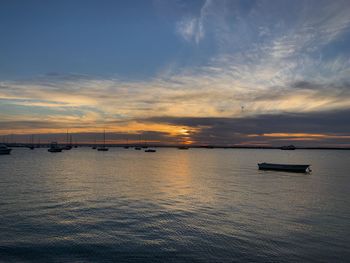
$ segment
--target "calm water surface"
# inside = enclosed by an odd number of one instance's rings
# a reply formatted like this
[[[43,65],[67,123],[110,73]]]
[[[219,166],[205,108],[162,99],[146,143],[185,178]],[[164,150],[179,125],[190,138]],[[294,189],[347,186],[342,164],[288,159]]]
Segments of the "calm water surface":
[[[114,148],[107,152],[98,152],[88,148],[78,148],[66,152],[53,154],[44,149],[14,149],[12,155],[0,157],[0,262],[238,262],[242,261],[257,262],[350,262],[350,151],[298,150],[294,151],[221,149],[191,149],[185,152],[174,149],[160,149],[155,153]],[[311,163],[313,171],[311,175],[261,171],[257,170],[257,162]]]

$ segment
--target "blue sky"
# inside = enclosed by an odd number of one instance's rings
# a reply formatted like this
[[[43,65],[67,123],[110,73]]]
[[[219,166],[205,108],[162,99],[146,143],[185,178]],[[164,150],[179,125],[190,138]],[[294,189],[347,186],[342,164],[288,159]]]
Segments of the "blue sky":
[[[57,133],[68,128],[80,132],[93,132],[104,127],[117,134],[138,134],[146,132],[160,133],[157,140],[167,141],[175,138],[200,143],[211,143],[282,144],[287,141],[306,144],[349,144],[350,127],[329,129],[327,121],[314,123],[314,131],[304,125],[290,134],[276,125],[275,130],[259,129],[233,132],[230,125],[238,120],[250,120],[253,124],[260,118],[282,116],[290,118],[296,114],[302,119],[314,117],[319,114],[333,117],[343,115],[350,107],[350,2],[345,0],[328,1],[304,0],[256,1],[252,0],[230,1],[221,0],[185,1],[0,1],[0,111],[1,133]],[[207,133],[223,119],[228,120],[223,140],[211,139],[215,135]]]

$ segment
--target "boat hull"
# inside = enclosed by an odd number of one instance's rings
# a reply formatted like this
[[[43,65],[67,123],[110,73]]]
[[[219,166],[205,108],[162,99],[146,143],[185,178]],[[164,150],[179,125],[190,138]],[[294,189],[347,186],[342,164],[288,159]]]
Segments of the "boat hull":
[[[259,170],[267,170],[282,171],[289,172],[302,173],[306,173],[310,171],[310,165],[304,165],[286,164],[282,164],[264,163],[260,163],[258,164]]]
[[[49,152],[53,153],[62,152],[62,149],[57,149],[59,148],[55,149],[48,149],[48,153]]]
[[[66,150],[71,150],[72,148],[72,146],[65,146],[61,149]]]
[[[106,148],[98,148],[97,151],[108,151],[110,149]]]
[[[0,155],[9,155],[11,153],[12,149],[1,149],[0,151]]]
[[[190,147],[182,146],[177,148],[180,150],[188,150],[189,148]]]

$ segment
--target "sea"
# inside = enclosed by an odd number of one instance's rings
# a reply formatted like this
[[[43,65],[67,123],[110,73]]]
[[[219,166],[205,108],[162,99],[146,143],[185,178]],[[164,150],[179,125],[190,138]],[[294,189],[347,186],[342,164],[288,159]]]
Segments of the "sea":
[[[14,148],[11,155],[0,155],[0,262],[350,262],[350,151],[340,150],[305,150],[285,151],[270,149],[199,149],[179,150],[175,148],[158,148],[155,153],[113,147],[107,152],[99,152],[88,147],[80,147],[60,153],[50,153],[44,148],[32,150],[24,148]],[[256,164],[260,162],[311,164],[312,171],[309,175],[274,171],[260,171]]]

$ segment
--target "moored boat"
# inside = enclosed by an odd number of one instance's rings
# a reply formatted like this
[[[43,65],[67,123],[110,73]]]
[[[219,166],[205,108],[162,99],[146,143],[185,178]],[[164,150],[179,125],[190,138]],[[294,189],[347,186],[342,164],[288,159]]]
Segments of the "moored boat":
[[[0,155],[7,155],[11,153],[12,149],[8,148],[6,145],[2,144],[0,146]]]
[[[72,146],[71,145],[67,145],[62,148],[64,150],[71,150],[72,148]]]
[[[103,146],[98,147],[97,150],[98,151],[107,151],[110,149],[106,147],[105,142],[105,131],[104,129],[103,142]]]
[[[259,170],[267,170],[284,171],[289,172],[306,173],[311,171],[310,166],[311,165],[305,164],[301,164],[303,165],[297,164],[281,164],[267,163],[263,162],[265,163],[258,163]]]
[[[154,149],[146,149],[145,152],[152,152],[153,153],[157,151]]]
[[[48,150],[49,152],[54,153],[58,152],[62,152],[62,148],[59,146],[57,142],[53,142],[50,144],[50,148]]]
[[[284,150],[294,150],[297,148],[293,145],[289,145],[287,146],[283,146],[279,149]]]
[[[178,149],[181,150],[187,150],[190,148],[187,146],[179,146]]]
[[[101,147],[97,148],[97,151],[107,151],[110,149],[104,146]]]

